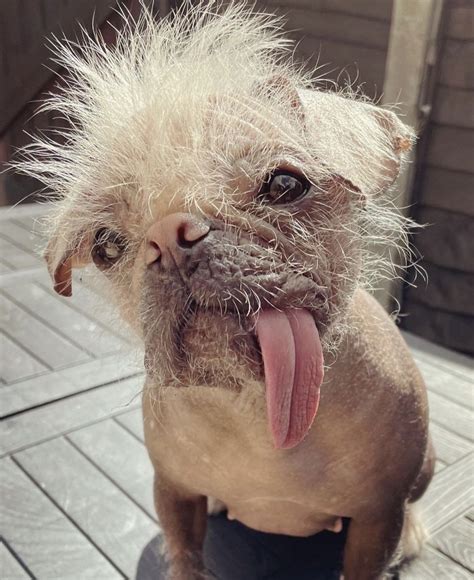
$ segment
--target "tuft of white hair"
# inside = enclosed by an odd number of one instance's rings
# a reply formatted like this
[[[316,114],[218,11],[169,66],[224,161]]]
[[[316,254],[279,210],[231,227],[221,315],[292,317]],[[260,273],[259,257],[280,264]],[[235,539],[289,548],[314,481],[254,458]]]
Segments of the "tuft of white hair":
[[[223,8],[221,2],[199,2],[196,6],[187,0],[177,12],[157,21],[146,8],[136,22],[125,14],[114,48],[107,47],[101,39],[86,38],[80,45],[65,41],[55,43],[56,60],[66,71],[64,89],[48,98],[40,110],[53,111],[66,119],[69,129],[57,131],[60,141],[42,136],[23,150],[23,158],[15,167],[43,182],[59,201],[51,216],[50,229],[63,237],[66,246],[71,245],[75,234],[93,230],[106,193],[121,187],[134,187],[142,199],[144,211],[148,210],[166,174],[189,176],[190,170],[203,173],[195,158],[215,155],[217,150],[204,150],[202,130],[211,98],[245,95],[243,107],[255,105],[255,115],[262,115],[269,125],[276,126],[271,116],[289,109],[283,90],[272,91],[273,104],[265,113],[265,91],[253,96],[262,79],[285,78],[290,86],[302,91],[312,86],[311,76],[292,61],[292,43],[282,36],[282,21],[274,16],[253,11],[243,3],[231,2]],[[400,215],[388,196],[370,196],[365,209],[358,211],[350,232],[362,248],[364,257],[360,283],[374,286],[381,277],[393,277],[410,256],[407,229],[414,224]],[[319,176],[324,170],[316,163],[320,152],[310,140],[303,140],[301,126],[295,128],[282,116],[276,119],[282,123],[281,134],[293,147],[305,150]],[[388,140],[369,144],[373,151],[381,150],[389,157],[391,144]],[[178,154],[180,150],[200,152],[187,166]],[[358,142],[367,142],[366,127],[351,127]],[[269,153],[268,162],[259,150],[262,161],[261,171],[266,172],[274,161]],[[374,179],[372,173],[380,167],[362,169],[366,183]],[[178,119],[179,131],[187,133],[176,143],[176,131],[170,130]],[[304,226],[295,222],[295,230],[304,238]],[[356,96],[341,90],[339,98],[350,99]],[[224,154],[219,160],[225,165],[228,161]],[[210,180],[209,164],[203,164]],[[399,252],[406,256],[402,259],[395,256]],[[63,223],[67,214],[67,228]]]

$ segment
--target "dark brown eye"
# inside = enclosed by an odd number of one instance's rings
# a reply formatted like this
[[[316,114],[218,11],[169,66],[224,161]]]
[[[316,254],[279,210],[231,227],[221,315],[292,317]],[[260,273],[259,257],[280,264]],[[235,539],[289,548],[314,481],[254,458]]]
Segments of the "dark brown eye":
[[[270,204],[287,204],[295,201],[305,196],[310,189],[311,185],[307,179],[300,175],[286,170],[276,170],[265,179],[259,192],[259,197],[262,202]]]
[[[127,246],[127,243],[124,237],[117,233],[102,227],[95,234],[94,241],[94,245],[92,249],[92,257],[94,262],[98,267],[107,268],[113,266],[121,257]]]

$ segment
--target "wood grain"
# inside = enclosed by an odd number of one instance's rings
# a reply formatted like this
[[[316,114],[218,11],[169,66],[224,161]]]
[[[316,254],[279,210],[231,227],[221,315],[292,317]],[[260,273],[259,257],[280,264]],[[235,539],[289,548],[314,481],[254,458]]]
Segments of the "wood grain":
[[[144,509],[149,516],[156,519],[153,497],[153,469],[144,445],[116,421],[110,419],[69,434],[67,438],[120,488],[140,506]]]
[[[435,423],[431,422],[430,427],[430,432],[433,439],[434,449],[435,447],[436,457],[446,464],[450,465],[454,463],[471,452],[473,448],[472,444],[464,439],[440,426]]]
[[[37,283],[14,283],[3,289],[5,293],[16,301],[23,309],[34,314],[45,323],[49,325],[72,342],[94,356],[101,356],[119,351],[124,345],[123,341],[97,322],[78,312],[67,303],[67,299],[62,299],[52,295]]]
[[[474,406],[474,377],[470,379],[454,375],[443,368],[431,365],[423,360],[416,358],[417,364],[422,373],[425,380],[430,390],[434,391],[443,396],[451,400],[472,410]]]
[[[144,432],[143,425],[142,412],[141,408],[128,412],[124,413],[114,419],[115,420],[124,427],[140,441],[144,441]]]
[[[456,349],[466,354],[474,354],[474,335],[472,331],[474,321],[472,317],[457,313],[450,312],[449,310],[440,310],[426,305],[412,297],[410,300],[405,300],[403,304],[403,310],[405,317],[403,320],[403,328],[411,332],[420,334],[427,339],[444,346]],[[449,304],[445,306],[449,309]]]
[[[447,39],[441,58],[439,78],[440,83],[447,86],[456,88],[474,90],[474,71],[468,64],[474,62],[474,42],[467,42]]]
[[[429,547],[426,547],[421,556],[410,565],[407,570],[402,573],[400,577],[401,580],[472,580],[471,574],[459,565],[440,553]]]
[[[4,454],[15,451],[36,443],[93,423],[110,416],[121,413],[128,409],[137,408],[140,404],[141,381],[136,378],[131,378],[116,384],[107,385],[99,389],[76,395],[65,399],[4,420],[0,424],[0,453]]]
[[[0,416],[4,417],[16,413],[91,389],[137,375],[142,369],[135,365],[134,357],[113,355],[89,361],[83,364],[72,366],[62,370],[51,372],[15,383],[11,385],[5,385],[0,391]],[[140,384],[142,379],[138,378],[136,383]]]
[[[0,569],[2,580],[23,580],[32,578],[31,573],[30,575],[5,545],[3,542],[0,542]]]
[[[434,534],[457,517],[462,516],[473,504],[472,485],[474,470],[474,453],[471,453],[454,464],[449,469],[445,469],[436,474],[426,493],[419,502],[423,516],[424,523],[430,534]]]
[[[426,207],[420,207],[418,214],[418,222],[427,226],[424,230],[419,232],[416,237],[416,246],[423,256],[426,262],[463,273],[474,273],[474,266],[472,258],[474,254],[474,219],[468,215],[458,214],[452,211],[442,211]],[[449,297],[445,304],[450,304],[453,297]]]
[[[430,166],[426,166],[422,182],[421,199],[425,206],[445,210],[459,214],[474,217],[474,173],[454,171]]]
[[[1,373],[2,380],[7,383],[11,383],[17,381],[48,371],[47,367],[16,343],[12,339],[2,332],[0,332],[0,344],[1,360],[2,364]]]
[[[79,347],[69,341],[32,315],[21,308],[11,300],[0,294],[0,329],[9,334],[16,342],[20,344],[51,370],[55,370],[89,360],[91,357]]]
[[[0,461],[1,518],[4,535],[8,543],[36,578],[47,579],[68,579],[113,580],[123,577],[114,568],[26,475],[10,458]]]
[[[438,424],[466,439],[474,441],[474,426],[472,410],[469,409],[450,401],[434,392],[429,391],[428,396],[430,408],[430,415],[432,420]]]
[[[128,577],[133,577],[143,548],[158,532],[157,525],[106,477],[97,470],[91,463],[63,438],[59,438],[15,455],[16,459],[20,464],[45,492],[63,511],[67,511],[69,517],[120,570]]]
[[[427,149],[426,157],[426,161],[429,165],[450,170],[472,173],[473,169],[472,160],[474,156],[474,130],[449,126],[434,125],[431,129],[430,138]]]
[[[13,243],[7,238],[0,236],[0,254],[4,262],[14,270],[19,270],[38,267],[43,264],[39,259],[39,258],[21,248],[20,246]]]
[[[473,573],[474,571],[474,523],[466,518],[459,518],[444,528],[430,539],[430,544],[452,559],[460,563]]]

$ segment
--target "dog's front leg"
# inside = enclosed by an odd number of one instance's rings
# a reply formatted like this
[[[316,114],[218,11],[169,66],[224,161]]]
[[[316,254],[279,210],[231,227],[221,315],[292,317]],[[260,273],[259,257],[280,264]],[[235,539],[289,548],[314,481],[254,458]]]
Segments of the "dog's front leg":
[[[386,570],[394,554],[399,542],[403,525],[404,515],[404,509],[403,505],[382,514],[376,519],[352,519],[349,525],[348,533],[344,555],[344,580],[378,580],[384,578],[383,574]]]
[[[155,507],[165,538],[167,557],[169,564],[167,579],[172,580],[199,580],[207,578],[204,567],[202,556],[202,552],[207,520],[207,498],[203,496],[190,496],[155,473],[154,488],[154,495]]]

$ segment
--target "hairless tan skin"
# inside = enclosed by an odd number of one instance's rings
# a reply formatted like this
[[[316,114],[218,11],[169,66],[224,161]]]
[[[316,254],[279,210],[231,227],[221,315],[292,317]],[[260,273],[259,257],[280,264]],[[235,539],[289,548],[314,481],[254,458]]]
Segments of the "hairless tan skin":
[[[324,529],[340,530],[340,516],[351,517],[344,559],[344,578],[350,580],[381,578],[398,544],[404,520],[407,527],[420,525],[411,519],[409,503],[423,494],[432,476],[434,462],[431,449],[427,452],[427,405],[424,385],[401,335],[381,307],[365,292],[357,291],[351,304],[352,330],[345,339],[336,361],[326,373],[317,418],[307,437],[293,449],[275,450],[267,433],[264,405],[254,393],[222,393],[217,400],[213,389],[200,388],[191,395],[184,389],[163,397],[157,422],[150,390],[144,392],[144,421],[147,446],[156,471],[155,490],[156,508],[166,536],[172,564],[171,577],[181,580],[201,577],[196,569],[205,532],[207,497],[219,498],[228,507],[229,515],[260,531],[306,536]]]
[[[347,94],[326,93],[315,88],[303,74],[282,58],[279,23],[235,5],[216,16],[208,2],[169,23],[156,24],[148,14],[140,26],[120,37],[116,54],[98,44],[77,56],[74,48],[60,47],[60,58],[72,76],[67,90],[48,105],[73,119],[73,129],[64,145],[41,144],[22,169],[44,180],[62,199],[53,213],[46,259],[58,293],[72,294],[72,269],[90,265],[104,283],[106,294],[143,343],[147,376],[143,397],[146,443],[155,471],[155,503],[167,545],[170,580],[197,580],[206,576],[201,554],[210,497],[227,507],[228,515],[257,530],[305,537],[326,529],[339,533],[343,517],[350,518],[344,561],[344,580],[374,580],[383,578],[395,556],[400,561],[419,552],[423,533],[412,506],[425,490],[433,473],[433,451],[428,442],[428,412],[424,383],[395,324],[363,288],[373,270],[373,245],[394,248],[394,238],[406,239],[403,220],[383,203],[415,136],[394,114]]]

